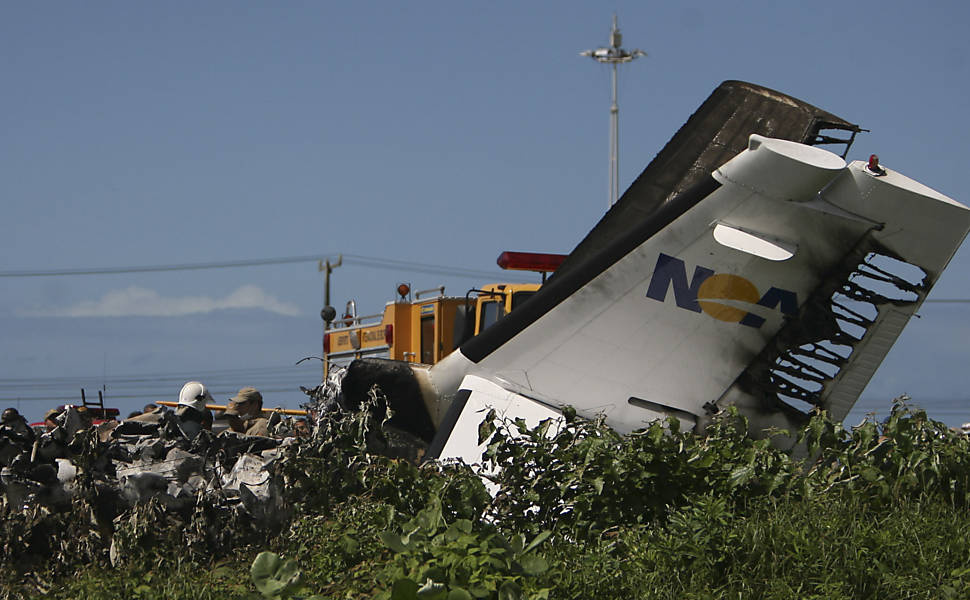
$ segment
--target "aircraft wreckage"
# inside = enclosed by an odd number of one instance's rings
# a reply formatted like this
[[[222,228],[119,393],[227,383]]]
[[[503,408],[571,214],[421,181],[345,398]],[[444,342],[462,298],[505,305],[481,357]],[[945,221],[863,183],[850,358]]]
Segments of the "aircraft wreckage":
[[[539,291],[514,311],[432,366],[377,359],[357,359],[308,392],[310,415],[358,408],[376,384],[394,412],[390,424],[426,447],[426,457],[477,460],[477,427],[486,407],[533,424],[569,404],[582,416],[605,415],[607,424],[624,433],[671,415],[700,432],[717,412],[734,405],[747,417],[754,436],[771,427],[796,429],[816,407],[843,419],[970,229],[970,209],[880,163],[877,158],[847,164],[844,159],[860,127],[792,97],[749,83],[727,81],[713,92]],[[8,511],[39,503],[54,509],[68,501],[76,469],[96,470],[100,484],[113,490],[116,509],[161,497],[173,509],[202,500],[270,520],[280,501],[276,471],[281,446],[299,441],[184,430],[172,412],[151,424],[125,422],[99,435],[81,429],[69,410],[58,426],[30,446],[2,433],[3,496]],[[72,461],[77,445],[97,445],[99,460],[79,465]]]
[[[813,409],[824,409],[834,419],[843,420],[912,315],[916,312],[970,229],[970,209],[882,164],[874,154],[867,161],[844,161],[860,127],[785,94],[743,82],[727,81],[713,92],[539,291],[508,315],[432,366],[367,358],[350,363],[341,385],[345,403],[354,407],[373,383],[381,386],[398,416],[399,426],[429,442],[429,456],[479,459],[476,432],[485,408],[495,409],[501,418],[523,418],[532,425],[570,405],[582,416],[604,415],[608,425],[624,433],[671,415],[699,433],[717,412],[734,405],[746,416],[753,436],[771,429],[798,430]]]

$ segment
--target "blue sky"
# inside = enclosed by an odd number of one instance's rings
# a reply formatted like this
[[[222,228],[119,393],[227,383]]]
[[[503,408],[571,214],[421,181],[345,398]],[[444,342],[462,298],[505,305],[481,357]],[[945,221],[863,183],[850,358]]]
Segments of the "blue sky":
[[[620,180],[624,189],[721,80],[740,79],[771,87],[817,105],[872,131],[859,137],[849,159],[879,153],[883,163],[966,204],[970,189],[965,177],[970,101],[966,3],[615,2],[554,2],[330,2],[0,3],[0,194],[6,226],[0,241],[0,272],[211,263],[342,254],[472,270],[470,277],[347,261],[333,273],[332,299],[338,308],[353,297],[364,314],[377,313],[402,280],[419,289],[445,284],[450,293],[509,277],[494,265],[501,250],[568,252],[598,220],[607,207],[609,71],[577,53],[605,44],[614,10],[627,48],[640,47],[649,55],[620,70]],[[110,403],[127,412],[153,399],[175,399],[183,381],[207,380],[220,401],[249,384],[266,390],[266,404],[296,407],[303,399],[297,387],[319,381],[319,362],[297,360],[320,352],[323,277],[311,261],[240,268],[50,277],[0,277],[0,399],[36,419],[47,408],[104,387]],[[951,424],[970,421],[967,370],[970,305],[931,304],[908,327],[855,411],[884,410],[893,396],[907,392]],[[970,298],[970,247],[960,250],[930,298]]]

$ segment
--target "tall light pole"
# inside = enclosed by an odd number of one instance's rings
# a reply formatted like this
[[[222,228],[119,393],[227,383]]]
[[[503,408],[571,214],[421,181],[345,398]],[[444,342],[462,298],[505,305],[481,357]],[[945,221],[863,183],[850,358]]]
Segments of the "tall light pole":
[[[614,13],[610,37],[610,45],[592,50],[585,50],[579,55],[589,57],[600,63],[612,65],[612,103],[610,109],[610,149],[609,206],[612,207],[618,199],[619,193],[619,179],[618,156],[619,151],[618,136],[618,115],[619,111],[617,97],[618,86],[617,81],[617,65],[624,63],[628,63],[641,56],[646,56],[645,52],[639,49],[628,51],[621,48],[622,38],[617,23],[617,17]]]

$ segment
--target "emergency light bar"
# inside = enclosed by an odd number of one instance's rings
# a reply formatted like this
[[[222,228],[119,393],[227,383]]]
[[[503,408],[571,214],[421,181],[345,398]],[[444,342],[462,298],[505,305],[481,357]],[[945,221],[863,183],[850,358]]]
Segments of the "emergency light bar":
[[[567,255],[559,254],[544,253],[514,252],[506,251],[501,253],[497,260],[498,266],[506,270],[521,270],[546,273],[553,272],[560,267]]]

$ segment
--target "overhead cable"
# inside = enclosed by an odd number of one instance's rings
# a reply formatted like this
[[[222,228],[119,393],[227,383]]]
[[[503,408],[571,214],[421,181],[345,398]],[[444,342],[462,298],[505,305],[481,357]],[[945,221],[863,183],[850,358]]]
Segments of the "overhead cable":
[[[241,260],[233,261],[109,267],[92,267],[44,270],[16,270],[0,271],[0,278],[56,277],[123,274],[235,268],[326,261],[331,255],[310,255]],[[472,278],[495,278],[496,272],[386,258],[344,254],[344,258],[347,263],[364,267]],[[520,274],[502,274],[503,279],[512,282],[529,282]]]

